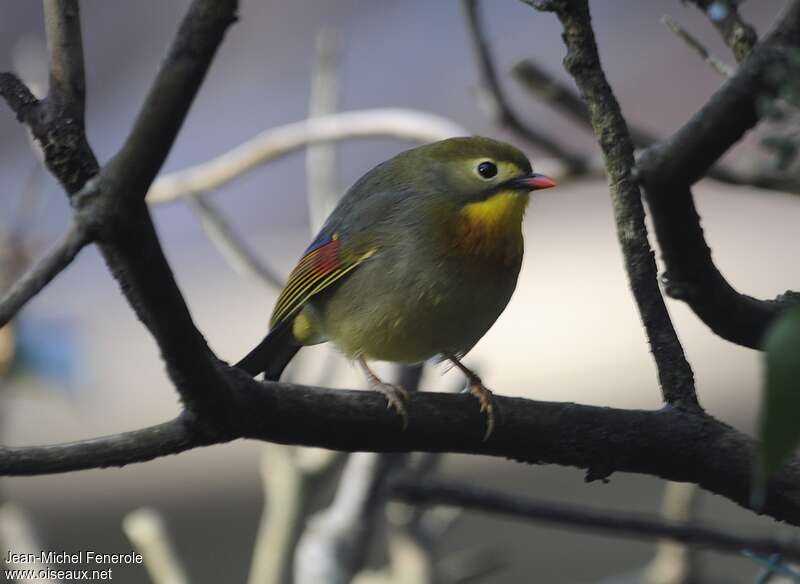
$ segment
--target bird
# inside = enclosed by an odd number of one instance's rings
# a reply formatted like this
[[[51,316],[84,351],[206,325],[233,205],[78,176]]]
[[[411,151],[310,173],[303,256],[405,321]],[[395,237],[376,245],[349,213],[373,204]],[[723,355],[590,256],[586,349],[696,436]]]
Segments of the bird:
[[[465,390],[475,396],[486,419],[485,440],[495,428],[492,391],[461,361],[504,311],[516,286],[524,252],[522,222],[531,192],[556,186],[555,180],[534,172],[526,155],[514,146],[483,136],[450,138],[406,150],[368,171],[346,191],[290,274],[273,308],[268,335],[235,366],[254,376],[264,373],[265,380],[277,381],[292,358],[304,346],[329,342],[363,369],[370,389],[381,392],[401,417],[406,428],[408,393],[403,387],[380,380],[367,361],[415,364],[434,359],[449,361],[466,376]]]

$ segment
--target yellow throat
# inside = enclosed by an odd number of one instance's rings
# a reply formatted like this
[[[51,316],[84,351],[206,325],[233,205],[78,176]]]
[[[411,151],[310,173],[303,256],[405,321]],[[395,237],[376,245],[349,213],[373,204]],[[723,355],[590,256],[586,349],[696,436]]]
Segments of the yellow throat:
[[[468,204],[461,210],[455,244],[462,251],[472,255],[485,256],[504,261],[514,259],[522,253],[523,245],[521,226],[529,198],[527,193],[512,191],[502,191],[483,201]]]

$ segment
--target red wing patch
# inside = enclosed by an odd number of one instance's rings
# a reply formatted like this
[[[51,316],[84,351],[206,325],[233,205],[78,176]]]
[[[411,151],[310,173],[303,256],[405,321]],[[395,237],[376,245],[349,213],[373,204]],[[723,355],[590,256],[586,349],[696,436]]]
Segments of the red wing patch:
[[[348,262],[340,259],[340,244],[338,238],[335,234],[329,238],[311,245],[290,274],[288,281],[278,298],[270,323],[271,328],[293,315],[312,296],[318,293],[356,267],[363,261],[372,255],[375,250],[369,252]]]

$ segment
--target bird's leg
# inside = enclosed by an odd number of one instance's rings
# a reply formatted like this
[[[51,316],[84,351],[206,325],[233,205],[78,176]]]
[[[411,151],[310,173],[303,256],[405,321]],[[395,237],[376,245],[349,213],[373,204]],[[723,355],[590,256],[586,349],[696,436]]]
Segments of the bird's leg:
[[[381,392],[385,397],[387,401],[387,407],[393,407],[402,418],[402,426],[404,430],[407,427],[408,417],[405,405],[409,398],[408,391],[401,386],[384,382],[370,369],[363,357],[358,357],[357,361],[366,375],[370,390]]]
[[[454,354],[445,353],[445,357],[453,363],[467,378],[467,384],[464,391],[467,391],[478,399],[480,404],[480,411],[486,415],[487,426],[484,437],[484,441],[488,440],[493,431],[495,425],[495,421],[493,399],[493,394],[483,383],[479,376],[464,365],[461,362]]]

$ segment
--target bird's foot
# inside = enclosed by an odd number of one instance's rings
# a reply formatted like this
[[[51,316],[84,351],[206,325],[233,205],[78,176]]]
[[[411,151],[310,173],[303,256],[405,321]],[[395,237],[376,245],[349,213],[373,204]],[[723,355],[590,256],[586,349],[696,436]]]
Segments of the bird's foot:
[[[493,394],[483,383],[477,376],[468,380],[467,391],[478,399],[480,404],[480,411],[486,415],[486,429],[483,440],[487,441],[494,429],[495,424],[495,420],[493,398]]]
[[[407,390],[401,386],[380,381],[370,383],[370,389],[382,393],[385,397],[387,401],[387,408],[393,408],[399,414],[402,419],[402,429],[405,430],[408,424],[408,417],[406,405],[409,399],[409,394]]]
[[[387,408],[394,408],[397,413],[401,416],[402,422],[402,429],[405,430],[408,424],[408,417],[406,409],[406,404],[409,399],[409,394],[407,390],[401,386],[384,382],[371,370],[363,356],[359,356],[357,360],[364,372],[367,378],[369,388],[374,391],[378,391],[384,395],[387,401]]]

